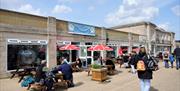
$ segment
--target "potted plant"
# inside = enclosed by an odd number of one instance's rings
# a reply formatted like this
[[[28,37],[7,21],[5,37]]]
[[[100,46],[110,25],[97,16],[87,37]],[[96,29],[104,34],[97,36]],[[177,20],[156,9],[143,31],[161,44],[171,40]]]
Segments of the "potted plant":
[[[106,68],[102,68],[102,66],[97,64],[93,64],[91,69],[92,73],[92,80],[101,81],[102,81],[106,80],[107,76],[107,69]]]

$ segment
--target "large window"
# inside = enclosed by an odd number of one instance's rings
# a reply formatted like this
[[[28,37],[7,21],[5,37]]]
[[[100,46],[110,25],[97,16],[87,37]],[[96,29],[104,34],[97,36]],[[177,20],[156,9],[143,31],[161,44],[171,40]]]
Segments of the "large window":
[[[41,60],[46,60],[46,45],[24,45],[12,44],[8,44],[8,53],[7,58],[8,56],[7,60],[8,58],[7,65],[7,69],[9,70],[13,70],[17,68],[17,67],[21,68],[22,66],[29,65],[35,65],[39,64]]]

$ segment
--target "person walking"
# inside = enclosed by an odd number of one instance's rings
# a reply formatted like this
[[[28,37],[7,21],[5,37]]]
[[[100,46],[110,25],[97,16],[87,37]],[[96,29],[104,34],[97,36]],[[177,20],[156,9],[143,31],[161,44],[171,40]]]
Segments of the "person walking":
[[[137,55],[135,51],[132,51],[129,63],[131,67],[131,70],[132,74],[135,74],[136,72],[134,65],[135,65],[135,59]]]
[[[138,77],[140,81],[140,87],[141,91],[150,91],[151,81],[151,80],[153,77],[153,71],[147,68],[148,66],[148,58],[149,60],[148,53],[146,51],[145,47],[141,46],[140,49],[139,53],[136,58],[135,62],[135,66],[137,70]]]
[[[175,59],[174,60],[174,56],[173,53],[169,55],[169,59],[171,64],[171,68],[173,68],[173,64]]]
[[[129,61],[129,57],[128,53],[124,53],[126,54],[123,54],[123,60],[125,68],[128,68],[129,67],[128,63]]]
[[[169,52],[167,48],[165,48],[163,54],[163,60],[165,64],[165,68],[169,68]]]
[[[177,47],[174,51],[174,54],[176,58],[176,69],[178,70],[180,67],[180,49],[178,45]]]

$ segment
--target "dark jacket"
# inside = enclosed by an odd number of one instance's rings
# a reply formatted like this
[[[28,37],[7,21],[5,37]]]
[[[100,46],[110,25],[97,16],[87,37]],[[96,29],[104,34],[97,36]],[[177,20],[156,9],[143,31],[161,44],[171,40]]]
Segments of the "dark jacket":
[[[130,65],[135,65],[136,58],[137,54],[133,55],[132,55],[129,62]]]
[[[72,80],[73,78],[72,72],[73,73],[72,69],[70,65],[66,63],[64,63],[57,69],[62,72],[64,76],[63,75],[64,80]]]
[[[174,51],[175,56],[180,56],[180,48],[176,48]]]
[[[38,82],[42,79],[44,79],[46,76],[44,70],[43,72],[44,65],[39,65],[36,69],[35,81]]]
[[[115,69],[115,65],[113,61],[111,60],[106,60],[106,65],[113,65],[112,69],[114,70]]]
[[[153,77],[152,78],[153,73],[152,70],[145,69],[147,70],[143,71],[137,71],[138,73],[138,78],[141,79],[152,79]],[[143,60],[145,64],[145,67],[147,67],[148,62],[148,58],[147,54],[143,53],[139,53],[137,57],[136,56],[135,66],[138,66],[136,65],[138,61],[139,60]]]
[[[126,64],[128,62],[129,56],[127,55],[123,55],[123,60]]]

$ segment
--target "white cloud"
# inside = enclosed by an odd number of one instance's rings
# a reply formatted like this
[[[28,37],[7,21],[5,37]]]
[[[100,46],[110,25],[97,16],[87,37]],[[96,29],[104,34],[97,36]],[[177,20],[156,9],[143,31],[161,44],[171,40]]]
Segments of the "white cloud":
[[[170,29],[170,23],[168,22],[164,22],[166,23],[158,24],[158,28],[159,27],[167,31],[171,30]]]
[[[63,5],[57,5],[53,8],[52,13],[67,13],[72,12],[72,9],[70,7]]]
[[[12,10],[21,12],[33,14],[38,15],[43,15],[46,13],[42,13],[40,9],[39,8],[35,8],[30,4],[27,3],[23,0],[0,0],[0,8]]]
[[[22,5],[23,5],[24,1],[22,0],[0,0],[0,8],[8,9],[12,9],[17,8]]]
[[[28,13],[38,15],[42,14],[40,10],[41,9],[34,9],[31,4],[24,4],[26,5],[22,5],[17,11]]]
[[[118,10],[117,10],[114,12],[112,12],[108,14],[107,15],[105,19],[106,23],[112,25],[114,25],[129,23],[141,21],[145,21],[153,19],[154,17],[158,15],[159,11],[159,8],[155,7],[154,4],[154,0],[147,0],[149,1],[145,0],[123,0],[122,4],[119,6]]]
[[[92,11],[96,8],[94,6],[90,6],[89,8],[88,6],[88,10]]]
[[[175,15],[180,16],[180,5],[177,5],[171,8],[173,12]]]

